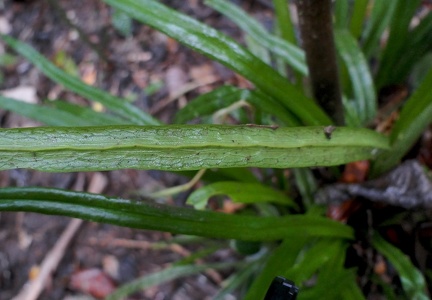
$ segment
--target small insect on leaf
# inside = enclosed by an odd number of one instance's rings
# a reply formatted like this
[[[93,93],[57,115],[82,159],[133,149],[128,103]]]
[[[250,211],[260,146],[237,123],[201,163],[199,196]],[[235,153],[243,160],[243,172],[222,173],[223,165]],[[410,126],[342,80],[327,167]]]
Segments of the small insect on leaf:
[[[336,128],[336,127],[331,125],[329,126],[324,127],[324,133],[327,139],[330,140],[333,132]]]

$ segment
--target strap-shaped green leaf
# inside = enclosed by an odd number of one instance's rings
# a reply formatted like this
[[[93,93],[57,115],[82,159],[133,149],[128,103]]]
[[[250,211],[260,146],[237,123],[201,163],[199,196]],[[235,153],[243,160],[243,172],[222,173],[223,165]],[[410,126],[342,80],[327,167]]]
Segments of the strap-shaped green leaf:
[[[236,87],[228,85],[224,85],[215,89],[210,92],[200,95],[192,100],[184,107],[176,113],[175,119],[175,123],[180,124],[185,123],[199,117],[205,117],[211,115],[216,111],[223,108],[227,107],[232,104],[248,97],[250,93],[250,90],[240,89]]]
[[[4,97],[0,95],[0,108],[6,110],[7,110],[32,119],[41,122],[46,125],[51,126],[65,126],[96,125],[87,122],[78,116],[71,114],[67,112],[58,110],[52,107],[45,106],[39,105]]]
[[[62,172],[100,170],[111,170],[132,168],[136,169],[183,170],[193,170],[207,168],[257,167],[274,168],[325,166],[338,165],[353,161],[372,158],[377,148],[388,149],[388,139],[382,135],[368,129],[313,127],[274,127],[253,125],[237,126],[215,125],[131,126],[119,126],[87,127],[48,127],[0,129],[0,170],[19,168],[28,168],[46,171],[58,171]]]
[[[4,97],[0,95],[0,108],[11,111],[15,113],[43,123],[43,124],[51,126],[88,126],[107,125],[134,124],[115,116],[97,112],[89,108],[62,101],[57,101],[51,102],[49,106],[33,104],[9,98]]]
[[[364,23],[365,23],[365,18],[368,12],[368,7],[369,9],[370,5],[369,1],[354,1],[353,5],[351,18],[350,23],[350,31],[352,35],[355,39],[357,39],[361,36]]]
[[[391,21],[397,5],[399,1],[373,1],[371,8],[370,16],[366,22],[364,32],[363,30],[362,37],[363,51],[365,55],[368,60],[380,50],[379,42],[382,35],[384,31],[388,26]]]
[[[426,284],[425,279],[420,271],[415,267],[407,256],[403,252],[386,241],[378,234],[374,234],[372,242],[375,248],[387,258],[399,274],[403,288],[407,295],[409,299],[430,299],[426,294]]]
[[[353,90],[354,106],[361,123],[364,124],[370,121],[375,117],[377,109],[376,96],[375,89],[372,76],[367,62],[356,40],[347,29],[335,29],[335,40],[339,55],[342,57],[351,79],[351,83]]]
[[[86,126],[83,124],[89,123],[88,127],[89,126],[117,125],[133,125],[134,123],[116,116],[108,112],[98,112],[89,107],[79,105],[71,103],[65,101],[57,100],[50,103],[55,108],[57,112],[66,112],[73,115],[78,116],[82,120],[86,121],[79,124],[79,126]],[[68,126],[73,126],[69,124]]]
[[[302,75],[307,75],[308,72],[305,60],[305,55],[302,49],[286,40],[284,40],[276,36],[271,34],[256,20],[249,15],[237,5],[231,3],[231,2],[223,0],[206,0],[205,4],[217,10],[227,16],[243,30],[261,44],[276,54]]]
[[[388,82],[402,82],[407,78],[415,65],[426,55],[432,51],[432,43],[430,42],[432,39],[432,12],[429,12],[414,29],[411,30],[403,44],[402,48],[399,52],[397,63],[393,67],[390,74],[391,78],[387,78]]]
[[[98,222],[143,229],[165,231],[184,234],[226,239],[235,239],[249,241],[269,241],[287,238],[309,236],[353,239],[353,231],[349,226],[321,217],[302,215],[294,215],[282,217],[262,217],[239,215],[230,215],[208,211],[199,211],[182,207],[175,207],[145,202],[133,201],[80,192],[41,188],[2,188],[0,192],[0,211],[27,211],[75,217]]]
[[[204,209],[209,198],[216,195],[228,195],[234,202],[243,203],[253,203],[272,202],[296,207],[297,205],[293,200],[283,193],[266,186],[255,183],[244,183],[232,181],[233,182],[225,181],[213,183],[194,191],[187,199],[187,204],[193,205],[197,209]]]
[[[284,107],[264,93],[257,90],[252,90],[242,89],[228,85],[224,85],[208,93],[199,96],[192,100],[176,114],[175,123],[185,123],[194,119],[195,118],[208,116],[212,114],[216,111],[227,107],[241,100],[245,100],[264,112],[266,112],[278,118],[280,121],[289,126],[297,126],[301,123],[287,110]]]
[[[283,240],[280,245],[271,252],[264,266],[249,288],[247,293],[243,299],[245,300],[264,299],[266,292],[272,281],[277,276],[286,276],[287,271],[291,269],[296,262],[296,260],[307,241],[309,241],[311,237],[303,236],[295,239],[295,241],[288,239]],[[297,285],[300,282],[296,282]]]
[[[413,17],[418,9],[421,2],[421,0],[413,0],[407,1],[401,0],[391,1],[392,2],[396,2],[395,10],[390,23],[390,31],[385,48],[382,54],[381,59],[376,77],[376,85],[378,89],[390,84],[400,83],[400,78],[395,77],[395,68],[399,63],[400,56],[408,55],[404,46],[408,42],[410,33],[410,27]],[[392,81],[396,79],[397,81]]]
[[[149,0],[105,0],[105,2],[116,8],[124,11],[132,17],[151,26],[195,50],[217,61],[244,76],[258,88],[279,102],[292,112],[307,125],[328,125],[332,122],[326,113],[314,102],[272,68],[247,50],[232,39],[214,29],[187,16],[169,8],[157,1]]]
[[[420,136],[424,130],[432,121],[432,104],[431,100],[432,96],[432,89],[430,88],[432,84],[432,69],[430,69],[420,85],[415,91],[406,103],[401,111],[399,118],[396,122],[390,136],[391,146],[392,144],[391,150],[381,153],[373,164],[372,175],[376,176],[394,167],[409,150]]]

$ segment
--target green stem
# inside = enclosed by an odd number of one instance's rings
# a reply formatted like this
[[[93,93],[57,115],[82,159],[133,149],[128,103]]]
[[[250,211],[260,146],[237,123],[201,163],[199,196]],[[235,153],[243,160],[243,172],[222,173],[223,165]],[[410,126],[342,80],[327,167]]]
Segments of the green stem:
[[[331,11],[331,0],[297,0],[297,7],[301,34],[310,76],[313,95],[319,104],[332,118],[337,125],[343,125],[344,121],[343,110],[335,49]]]

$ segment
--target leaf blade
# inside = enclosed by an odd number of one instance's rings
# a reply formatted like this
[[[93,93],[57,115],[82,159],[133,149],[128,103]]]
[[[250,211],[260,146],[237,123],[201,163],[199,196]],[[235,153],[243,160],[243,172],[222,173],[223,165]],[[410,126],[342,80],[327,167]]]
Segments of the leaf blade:
[[[208,93],[199,96],[192,100],[176,114],[175,121],[176,124],[186,123],[186,122],[198,117],[203,117],[211,115],[216,111],[227,107],[239,101],[244,100],[261,110],[277,117],[280,121],[289,126],[297,126],[301,123],[294,116],[281,105],[273,99],[258,90],[254,90],[240,89],[236,87],[227,85],[218,88]]]
[[[420,85],[411,97],[407,101],[400,113],[399,118],[396,122],[390,136],[391,150],[381,153],[373,163],[372,174],[376,176],[394,167],[399,161],[408,151],[420,136],[432,119],[432,103],[430,100],[432,96],[432,91],[430,87],[432,84],[432,68],[425,77]]]
[[[216,238],[245,240],[246,241],[266,241],[277,240],[288,237],[299,236],[327,236],[346,239],[353,239],[353,234],[352,228],[325,218],[302,215],[279,217],[263,217],[232,215],[207,211],[199,211],[187,208],[170,206],[144,202],[139,202],[93,194],[54,189],[38,188],[1,188],[0,193],[0,211],[28,211],[74,217],[100,222],[135,228],[154,230]]]
[[[276,54],[302,75],[308,75],[308,69],[306,63],[305,55],[302,49],[291,43],[268,33],[259,23],[236,5],[224,0],[206,0],[205,4],[217,10],[228,17],[244,31],[261,44]]]
[[[0,108],[7,110],[26,117],[43,123],[50,126],[68,126],[93,125],[86,122],[80,118],[69,113],[63,111],[59,111],[54,108],[50,107],[44,106],[28,103],[10,98],[7,98],[0,95]]]
[[[374,119],[377,112],[377,102],[373,80],[368,64],[355,39],[347,29],[337,29],[335,32],[335,40],[339,55],[341,56],[343,60],[351,78],[351,82],[354,91],[355,107],[362,123],[364,124]]]
[[[367,129],[340,127],[333,131],[330,138],[324,127],[284,127],[278,128],[266,126],[185,125],[169,126],[118,126],[86,127],[48,127],[0,129],[0,169],[29,168],[45,171],[58,171],[62,172],[99,170],[136,169],[154,169],[175,171],[208,168],[254,167],[277,168],[338,165],[352,161],[372,158],[377,148],[388,149],[388,141],[386,137]]]
[[[374,234],[372,241],[374,247],[386,257],[391,263],[398,272],[401,279],[402,284],[403,288],[407,295],[411,299],[429,299],[425,292],[426,290],[426,283],[424,278],[420,271],[415,267],[407,256],[400,250],[384,240],[380,235]]]
[[[246,183],[224,181],[210,184],[196,190],[190,194],[186,202],[186,203],[195,207],[195,209],[204,209],[209,198],[216,195],[226,195],[231,198],[233,202],[242,203],[254,203],[267,202],[278,203],[284,205],[288,205],[292,207],[297,207],[296,203],[290,198],[283,193],[266,186],[255,183]]]

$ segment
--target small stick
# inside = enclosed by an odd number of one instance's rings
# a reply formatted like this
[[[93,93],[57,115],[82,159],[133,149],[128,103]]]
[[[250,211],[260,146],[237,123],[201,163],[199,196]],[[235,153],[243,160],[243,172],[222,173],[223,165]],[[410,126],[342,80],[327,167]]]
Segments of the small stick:
[[[78,219],[72,219],[54,246],[46,255],[40,266],[40,270],[37,278],[25,284],[22,290],[11,300],[36,300],[39,296],[53,272],[54,272],[63,257],[68,246],[82,224],[84,220]],[[94,193],[101,193],[107,184],[106,178],[100,173],[94,173],[89,184],[88,191]],[[82,190],[82,185],[84,184],[83,177],[78,177],[75,187],[76,190]]]
[[[72,219],[63,233],[54,246],[46,255],[43,261],[40,266],[40,270],[38,275],[36,279],[25,284],[23,289],[11,300],[36,300],[39,296],[52,273],[57,267],[65,252],[70,242],[79,228],[83,221],[80,219]]]

